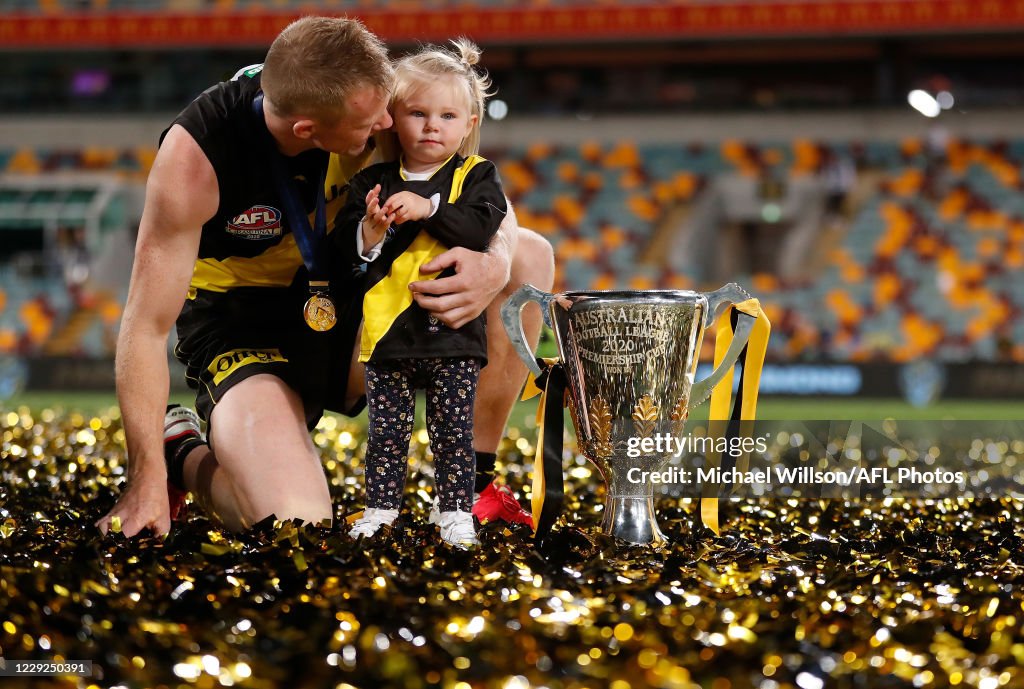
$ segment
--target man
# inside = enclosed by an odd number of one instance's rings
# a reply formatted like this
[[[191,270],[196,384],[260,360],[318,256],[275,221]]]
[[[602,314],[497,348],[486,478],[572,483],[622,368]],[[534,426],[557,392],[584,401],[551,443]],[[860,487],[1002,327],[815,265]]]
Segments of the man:
[[[327,247],[307,252],[303,243],[315,244],[320,223],[297,218],[323,205],[322,217],[332,218],[343,201],[346,181],[369,160],[369,137],[392,124],[386,108],[392,79],[391,65],[381,42],[354,19],[303,18],[288,26],[272,44],[262,68],[248,70],[200,95],[166,131],[149,177],[132,278],[117,348],[117,385],[129,456],[128,483],[115,507],[96,523],[105,533],[116,520],[129,538],[146,528],[160,535],[170,531],[168,481],[192,493],[203,508],[232,531],[242,529],[272,514],[317,523],[333,515],[326,478],[308,431],[325,407],[348,413],[358,411],[363,393],[362,371],[354,361],[360,296],[347,279],[346,267],[334,267],[329,289],[322,278],[333,270],[320,264]],[[431,271],[454,268],[455,276],[411,284],[414,299],[448,326],[459,327],[486,309],[496,327],[501,302],[523,281],[548,290],[553,279],[552,252],[546,240],[531,232],[517,229],[511,213],[486,253],[452,249],[423,267]],[[476,447],[487,516],[527,520],[513,498],[488,484],[486,476],[525,371],[501,328],[492,327],[476,408]],[[209,424],[208,443],[200,437],[193,415],[179,408],[168,412],[166,433],[162,427],[169,381],[165,340],[177,319],[179,340],[176,352],[197,392],[197,407]],[[323,333],[322,310],[304,314],[303,303],[314,298],[334,300],[338,325]],[[528,314],[527,331],[536,339],[540,326],[540,311]],[[286,213],[289,202],[301,212]]]

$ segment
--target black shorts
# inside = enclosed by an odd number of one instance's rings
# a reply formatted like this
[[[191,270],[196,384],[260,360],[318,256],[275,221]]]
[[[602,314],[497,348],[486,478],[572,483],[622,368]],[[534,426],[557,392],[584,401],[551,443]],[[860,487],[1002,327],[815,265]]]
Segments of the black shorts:
[[[365,406],[365,399],[346,409],[345,400],[351,359],[361,317],[362,294],[358,292],[332,297],[337,309],[338,323],[328,332],[315,332],[303,320],[303,306],[309,295],[307,291],[291,288],[238,288],[226,293],[198,290],[194,298],[187,300],[177,321],[178,342],[174,354],[186,367],[186,379],[189,386],[197,391],[196,408],[201,417],[209,421],[213,409],[227,390],[252,375],[264,373],[278,377],[298,393],[303,402],[307,425],[313,429],[326,409],[350,415],[358,414]]]

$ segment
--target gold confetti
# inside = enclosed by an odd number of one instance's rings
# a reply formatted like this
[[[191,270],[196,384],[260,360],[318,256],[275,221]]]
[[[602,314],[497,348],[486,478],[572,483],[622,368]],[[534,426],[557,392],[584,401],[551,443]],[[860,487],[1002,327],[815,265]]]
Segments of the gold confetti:
[[[132,539],[103,537],[92,526],[113,504],[127,472],[120,415],[1,409],[4,462],[0,482],[0,648],[5,657],[92,658],[108,678],[124,677],[141,686],[155,686],[173,678],[200,686],[370,686],[586,689],[779,687],[904,685],[928,688],[1024,686],[1024,586],[1024,501],[1018,496],[973,501],[955,497],[914,500],[723,500],[721,537],[695,531],[699,502],[658,495],[658,519],[670,542],[662,549],[623,546],[600,533],[604,490],[594,472],[567,443],[565,512],[544,549],[538,552],[526,527],[493,523],[480,527],[481,547],[469,553],[440,546],[437,528],[427,522],[434,482],[425,433],[415,435],[401,523],[380,539],[353,542],[344,517],[362,510],[365,432],[360,423],[328,416],[315,433],[335,506],[333,524],[306,525],[269,518],[243,534],[227,534],[196,509],[163,540],[144,532]],[[501,443],[498,472],[518,491],[527,485],[535,448],[525,429]]]

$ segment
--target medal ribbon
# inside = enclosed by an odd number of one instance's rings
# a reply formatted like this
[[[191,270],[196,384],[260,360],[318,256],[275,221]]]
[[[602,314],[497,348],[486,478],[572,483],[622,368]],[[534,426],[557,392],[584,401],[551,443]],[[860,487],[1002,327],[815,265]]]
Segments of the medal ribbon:
[[[308,273],[311,293],[328,292],[329,282],[324,249],[326,234],[326,200],[325,195],[326,169],[322,172],[316,190],[316,208],[312,227],[302,204],[299,193],[289,175],[284,157],[277,149],[268,130],[268,135],[273,147],[271,158],[271,165],[276,186],[287,216],[289,225]],[[253,111],[263,122],[263,94],[261,93],[253,100]]]

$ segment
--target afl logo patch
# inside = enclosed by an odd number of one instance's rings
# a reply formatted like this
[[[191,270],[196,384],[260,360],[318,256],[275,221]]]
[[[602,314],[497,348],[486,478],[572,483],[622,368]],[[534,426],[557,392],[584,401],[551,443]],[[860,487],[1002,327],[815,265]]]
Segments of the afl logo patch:
[[[252,240],[262,240],[278,237],[282,235],[281,211],[273,207],[262,205],[256,205],[232,219],[226,226],[226,232],[240,238]]]

